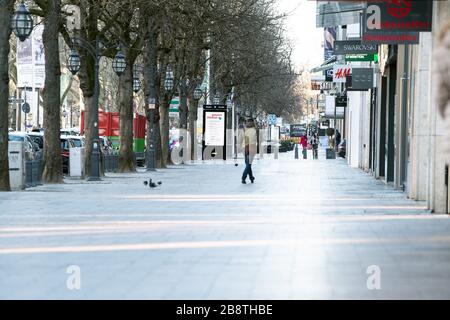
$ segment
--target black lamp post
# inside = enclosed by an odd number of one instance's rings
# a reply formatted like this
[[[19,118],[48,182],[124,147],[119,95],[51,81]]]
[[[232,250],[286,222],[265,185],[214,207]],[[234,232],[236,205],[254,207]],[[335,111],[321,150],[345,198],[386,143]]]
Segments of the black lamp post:
[[[92,103],[91,118],[93,122],[91,130],[92,130],[92,145],[90,161],[90,173],[88,181],[100,181],[100,146],[98,122],[99,116],[98,112],[100,87],[99,78],[100,60],[102,56],[101,52],[99,39],[97,38],[94,45],[80,38],[74,38],[72,41],[74,47],[77,46],[85,49],[95,61],[95,72],[94,77],[95,81],[94,86],[94,93]],[[113,61],[113,69],[119,77],[122,75],[126,68],[126,62],[124,54],[119,49]],[[80,57],[77,51],[73,48],[69,56],[68,67],[72,74],[76,75],[80,69],[81,65]]]
[[[14,33],[21,42],[25,41],[30,35],[33,29],[33,19],[27,7],[23,0],[15,12],[13,17],[11,26]]]

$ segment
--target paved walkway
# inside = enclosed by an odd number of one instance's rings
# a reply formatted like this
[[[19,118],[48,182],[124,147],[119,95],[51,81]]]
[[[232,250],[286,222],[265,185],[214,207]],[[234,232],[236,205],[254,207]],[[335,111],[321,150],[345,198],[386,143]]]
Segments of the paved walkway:
[[[256,184],[241,185],[240,180],[242,165],[236,168],[233,164],[196,164],[164,170],[152,175],[155,180],[164,182],[161,188],[152,190],[142,184],[149,174],[110,175],[99,185],[70,180],[62,186],[45,186],[19,193],[0,193],[0,298],[82,299],[337,299],[450,298],[450,221],[447,216],[433,216],[425,210],[424,204],[407,200],[401,192],[393,190],[359,170],[348,167],[343,160],[330,161],[296,160],[290,152],[277,161],[268,159],[258,161],[255,166]],[[80,278],[81,290],[68,290],[67,279],[73,285]],[[381,285],[381,290],[368,290],[368,284]],[[369,276],[368,269],[377,273]]]

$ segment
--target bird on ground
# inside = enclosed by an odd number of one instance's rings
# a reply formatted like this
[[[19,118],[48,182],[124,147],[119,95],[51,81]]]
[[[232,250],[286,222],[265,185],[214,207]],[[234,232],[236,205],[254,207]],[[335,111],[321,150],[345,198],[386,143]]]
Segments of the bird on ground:
[[[162,182],[160,181],[156,183],[155,184],[151,178],[149,181],[144,181],[144,185],[147,186],[148,186],[153,189],[158,187],[162,185]]]

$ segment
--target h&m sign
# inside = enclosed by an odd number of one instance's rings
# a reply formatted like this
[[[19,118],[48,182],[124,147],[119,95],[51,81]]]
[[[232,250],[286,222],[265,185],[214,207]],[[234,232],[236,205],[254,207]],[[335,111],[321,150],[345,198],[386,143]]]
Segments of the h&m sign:
[[[333,70],[333,82],[336,83],[346,83],[346,78],[351,75],[352,67],[348,65],[334,65]]]

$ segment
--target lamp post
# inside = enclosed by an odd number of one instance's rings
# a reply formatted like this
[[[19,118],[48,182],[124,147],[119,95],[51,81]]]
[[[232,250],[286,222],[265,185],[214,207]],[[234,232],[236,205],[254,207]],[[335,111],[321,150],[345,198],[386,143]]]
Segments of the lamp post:
[[[22,42],[26,40],[30,35],[34,27],[33,24],[33,19],[27,7],[23,1],[19,5],[12,19],[11,27],[14,33],[18,39]]]
[[[91,111],[91,118],[93,122],[91,130],[92,130],[92,146],[90,160],[90,173],[88,181],[100,181],[100,146],[98,122],[99,116],[98,110],[99,106],[99,97],[100,89],[99,78],[100,60],[102,56],[100,46],[100,42],[97,36],[94,45],[80,38],[72,38],[72,49],[68,61],[68,67],[72,74],[76,75],[80,69],[81,65],[80,57],[75,47],[77,46],[83,48],[91,55],[95,62],[94,73],[94,92]],[[122,75],[126,68],[126,64],[125,57],[121,50],[119,49],[113,61],[112,67],[118,76]]]
[[[197,160],[197,152],[198,142],[196,132],[196,126],[194,121],[193,120],[194,125],[190,128],[191,140],[191,159],[193,160]],[[206,104],[206,94],[207,93],[202,90],[201,86],[197,86],[193,93],[193,97],[196,103],[197,107],[195,111],[197,114],[198,110],[199,101],[204,97]]]
[[[25,41],[31,34],[34,27],[33,22],[33,18],[23,0],[22,0],[15,12],[13,17],[11,21],[11,28],[13,32],[16,36],[21,42]],[[25,114],[25,118],[24,122],[25,128],[24,127],[25,133],[27,130],[27,122],[26,118],[30,108],[29,104],[26,101],[26,92],[27,88],[25,86],[25,103],[21,106]],[[20,117],[18,122],[20,124]],[[18,114],[20,115],[20,109]]]

